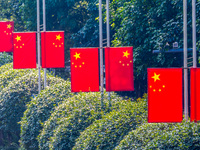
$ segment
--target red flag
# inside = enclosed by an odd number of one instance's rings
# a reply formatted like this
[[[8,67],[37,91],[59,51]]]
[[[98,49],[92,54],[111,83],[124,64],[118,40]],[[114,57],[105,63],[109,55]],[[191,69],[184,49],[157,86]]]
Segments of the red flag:
[[[13,60],[13,68],[16,69],[21,69],[36,68],[36,33],[34,32],[26,32],[22,33],[14,33],[13,40],[14,38],[14,43]]]
[[[183,115],[182,113],[183,109],[182,96],[182,69],[180,68],[172,68],[168,69],[164,68],[148,68],[148,117],[148,121],[149,123],[160,122],[181,122],[182,120]]]
[[[98,48],[71,48],[70,50],[71,68],[71,88],[72,92],[95,92],[99,91],[99,73]]]
[[[41,37],[42,55],[42,68],[63,68],[65,67],[64,50],[64,31],[60,31],[56,32],[43,32],[41,33]]]
[[[120,47],[116,48],[105,48],[105,60],[106,78],[106,91],[133,91],[134,89],[133,69],[133,48],[131,47]]]
[[[0,22],[0,52],[13,52],[13,36],[14,26],[14,22],[12,21],[8,21],[4,22]]]
[[[194,122],[200,121],[200,91],[199,93],[200,85],[200,68],[191,68],[190,72],[191,80],[191,89],[190,87],[191,93],[191,103],[190,116],[190,120],[192,121],[196,121]]]

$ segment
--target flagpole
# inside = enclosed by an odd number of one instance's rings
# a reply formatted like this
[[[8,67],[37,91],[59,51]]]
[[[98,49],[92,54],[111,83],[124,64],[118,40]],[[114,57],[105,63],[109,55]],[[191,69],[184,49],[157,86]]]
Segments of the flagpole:
[[[196,68],[197,66],[197,59],[196,44],[196,0],[192,0],[192,19],[193,33],[193,68]]]
[[[185,120],[188,121],[188,77],[187,62],[187,0],[183,0],[183,20],[184,24],[183,28],[184,34],[184,112]]]
[[[102,22],[102,0],[99,0],[99,38],[100,54],[100,78],[101,90],[100,88],[101,94],[101,106],[103,109],[103,88],[104,82],[103,78],[104,80],[103,73],[103,41],[102,43],[103,39],[103,35],[102,28],[103,27]]]
[[[40,43],[40,13],[39,9],[40,5],[39,4],[39,0],[37,0],[37,41],[38,55],[38,90],[40,94],[41,88],[41,61],[40,54],[41,56]]]
[[[110,31],[109,18],[109,0],[106,0],[106,6],[107,10],[106,14],[107,18],[107,47],[110,47]],[[109,106],[109,107],[113,106],[111,104],[111,99],[110,92],[108,92]]]
[[[46,32],[46,15],[45,4],[45,0],[43,0],[43,31]],[[47,69],[45,67],[44,69],[44,87],[47,87],[46,76]]]

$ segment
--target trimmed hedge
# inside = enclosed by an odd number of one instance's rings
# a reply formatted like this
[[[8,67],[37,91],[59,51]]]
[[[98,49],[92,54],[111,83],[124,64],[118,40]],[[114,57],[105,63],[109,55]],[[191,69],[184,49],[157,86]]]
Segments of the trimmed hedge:
[[[20,123],[21,124],[20,143],[21,147],[25,148],[26,149],[38,149],[38,143],[37,139],[36,139],[39,134],[39,132],[42,128],[42,124],[48,119],[50,115],[54,110],[57,105],[65,99],[74,95],[71,91],[71,83],[68,81],[60,80],[61,83],[53,85],[50,87],[48,87],[44,90],[27,105],[27,109],[24,113],[24,115]]]
[[[0,74],[1,74],[11,69],[13,69],[13,63],[8,63],[10,64],[6,64],[0,67]]]
[[[120,143],[118,147],[116,147],[116,150],[129,149],[147,150],[152,149],[182,149],[187,150],[200,149],[200,124],[191,123],[187,123],[183,122],[184,123],[170,124],[145,124],[141,126],[136,130],[134,130],[127,135]]]
[[[104,114],[109,112],[110,110],[108,106],[108,99],[107,94],[105,94],[104,101],[105,106],[104,111],[101,108],[101,94],[99,93],[79,93],[79,94],[67,99],[66,100],[66,101],[59,105],[52,114],[50,118],[46,121],[40,135],[38,137],[39,144],[39,148],[44,150],[51,149],[72,149],[75,143],[76,138],[78,138],[80,134],[81,130],[82,131],[96,120],[100,119]],[[117,97],[116,95],[113,95],[112,100],[113,105],[113,109],[117,109],[121,103],[122,99]]]
[[[72,150],[88,149],[87,150],[99,149],[104,150],[110,150],[115,148],[128,132],[134,129],[146,121],[147,112],[146,99],[144,101],[136,102],[127,101],[123,101],[119,108],[119,110],[115,110],[106,115],[101,119],[96,121],[90,126],[82,132],[80,136],[77,140],[75,145]]]
[[[30,101],[34,94],[38,94],[38,77],[37,73],[31,72],[31,73],[26,75],[19,78],[15,78],[12,82],[9,83],[7,87],[0,91],[0,130],[3,134],[2,138],[3,140],[8,139],[7,141],[17,143],[19,139],[20,127],[18,123],[23,115],[23,113],[26,109],[26,103]],[[53,77],[48,77],[47,80],[48,83],[57,83],[58,79],[57,79]]]
[[[0,66],[2,66],[8,63],[11,63],[13,60],[13,56],[10,55],[4,52],[5,53],[0,53]]]
[[[29,74],[33,72],[36,72],[36,70],[24,70],[26,69],[22,70],[18,70],[10,69],[9,70],[4,72],[1,74],[0,75],[0,90],[1,90],[6,87],[9,83],[11,81],[16,78],[19,78],[27,74]]]

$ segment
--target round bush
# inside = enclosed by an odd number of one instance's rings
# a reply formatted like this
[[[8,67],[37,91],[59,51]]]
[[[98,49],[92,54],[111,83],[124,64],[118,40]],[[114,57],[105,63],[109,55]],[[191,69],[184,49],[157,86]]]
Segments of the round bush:
[[[11,63],[13,60],[13,56],[8,54],[8,53],[3,52],[5,53],[0,53],[0,66],[2,66],[8,63]]]
[[[26,109],[26,103],[30,101],[34,94],[38,94],[38,74],[33,72],[30,72],[32,73],[26,75],[19,78],[14,79],[13,81],[9,83],[7,87],[0,91],[0,129],[4,134],[5,135],[1,138],[4,139],[8,138],[10,142],[16,141],[15,142],[17,143],[19,139],[20,128],[18,123],[23,115],[23,113]],[[47,77],[48,84],[57,82],[57,79],[53,77]]]
[[[91,150],[95,149],[108,150],[114,149],[128,132],[135,128],[142,123],[146,122],[147,110],[146,104],[146,100],[144,101],[137,102],[125,101],[120,105],[119,110],[115,110],[106,115],[101,119],[96,121],[90,126],[82,132],[80,136],[77,140],[75,145],[72,150],[77,150],[84,149]]]
[[[129,149],[147,150],[152,149],[175,149],[179,150],[180,149],[189,150],[196,149],[200,149],[200,124],[191,123],[187,123],[183,122],[184,123],[172,124],[145,124],[141,126],[137,129],[130,132],[120,143],[118,147],[116,147],[116,150]]]
[[[41,91],[41,92],[38,96],[31,100],[31,102],[27,105],[27,109],[24,113],[24,115],[20,123],[21,124],[20,143],[21,147],[25,148],[26,149],[38,149],[38,143],[37,139],[36,139],[39,134],[39,132],[42,128],[42,124],[48,119],[50,115],[58,104],[67,98],[73,95],[74,95],[71,91],[71,83],[68,81],[61,80],[59,84],[56,84],[46,88],[45,90]]]
[[[109,112],[110,110],[108,106],[108,96],[106,95],[105,94],[104,101],[105,106],[104,111],[101,108],[101,98],[100,93],[80,93],[70,98],[66,99],[66,101],[59,105],[52,114],[50,118],[45,122],[44,127],[41,132],[41,133],[38,138],[39,142],[39,148],[42,149],[72,149],[75,143],[76,138],[78,138],[80,134],[81,130],[82,131],[91,124],[97,119],[100,119],[104,114]],[[113,94],[112,101],[113,105],[113,109],[117,109],[119,106],[122,100],[121,98],[117,98],[117,96]]]
[[[10,64],[6,64],[0,67],[0,74],[4,73],[4,72],[9,70],[12,69],[13,69],[13,63],[8,63]]]
[[[1,90],[6,87],[9,83],[10,82],[15,78],[19,78],[23,76],[32,72],[36,72],[36,70],[24,70],[26,69],[22,70],[18,70],[10,69],[9,70],[4,72],[1,74],[0,75],[0,90]]]

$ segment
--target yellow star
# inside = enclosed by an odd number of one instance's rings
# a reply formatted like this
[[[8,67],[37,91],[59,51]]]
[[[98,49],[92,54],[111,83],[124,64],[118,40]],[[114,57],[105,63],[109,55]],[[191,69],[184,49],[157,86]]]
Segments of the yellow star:
[[[153,77],[152,77],[154,80],[155,83],[156,81],[161,79],[159,77],[160,75],[159,73],[158,76],[155,72]]]
[[[123,57],[127,57],[128,59],[128,57],[130,54],[130,52],[129,54],[127,50],[126,52],[122,52],[124,53]]]
[[[12,25],[10,24],[8,24],[7,27],[9,29],[11,29]]]
[[[61,34],[57,35],[56,36],[56,40],[59,40],[59,42],[62,37],[59,35]]]
[[[79,54],[77,53],[73,56],[76,58],[76,61],[79,57],[80,59],[80,52]]]
[[[14,38],[18,41],[16,42],[21,41],[21,36],[18,36],[17,34],[17,38]]]

